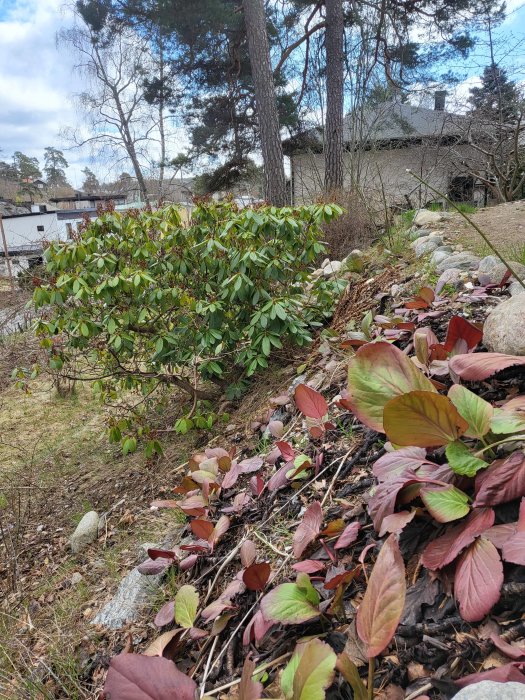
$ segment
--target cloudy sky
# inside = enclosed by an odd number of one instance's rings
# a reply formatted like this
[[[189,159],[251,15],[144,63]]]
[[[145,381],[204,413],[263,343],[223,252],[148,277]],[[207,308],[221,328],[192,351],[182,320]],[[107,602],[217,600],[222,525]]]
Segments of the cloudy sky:
[[[56,32],[72,23],[71,17],[63,0],[0,0],[0,159],[8,159],[14,151],[19,150],[42,160],[44,147],[51,145],[64,148],[68,145],[61,142],[59,134],[63,127],[76,125],[79,118],[71,102],[71,95],[81,89],[74,71],[74,58],[65,48],[56,49]],[[505,34],[519,36],[525,33],[525,0],[510,0],[508,4],[511,12],[503,30]],[[87,155],[68,149],[65,153],[70,165],[68,176],[72,184],[78,187],[82,181],[81,168],[90,163]],[[525,63],[522,56],[511,55],[504,58],[508,64]]]

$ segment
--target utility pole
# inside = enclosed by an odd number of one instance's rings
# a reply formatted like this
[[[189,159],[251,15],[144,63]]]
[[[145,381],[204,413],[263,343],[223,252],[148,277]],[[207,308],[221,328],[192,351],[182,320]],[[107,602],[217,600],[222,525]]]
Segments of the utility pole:
[[[10,257],[9,255],[3,222],[2,216],[0,213],[0,231],[1,233],[4,252],[5,259],[12,292],[15,292],[15,287]]]

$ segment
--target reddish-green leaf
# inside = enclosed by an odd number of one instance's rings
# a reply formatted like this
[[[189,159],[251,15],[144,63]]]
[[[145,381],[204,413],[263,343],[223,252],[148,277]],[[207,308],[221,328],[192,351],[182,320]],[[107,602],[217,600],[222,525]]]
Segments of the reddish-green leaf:
[[[417,360],[423,365],[425,365],[429,362],[432,346],[438,344],[438,340],[432,329],[428,327],[419,328],[414,332],[413,337],[414,346],[416,353]]]
[[[190,524],[191,529],[194,535],[200,539],[208,540],[214,529],[213,523],[207,520],[201,519],[194,519]]]
[[[348,376],[348,389],[349,395],[344,402],[364,424],[383,433],[383,411],[386,403],[395,397],[416,390],[435,392],[434,386],[404,353],[395,346],[385,342],[370,343],[360,348],[350,362]]]
[[[345,679],[350,685],[353,691],[354,700],[367,700],[368,696],[366,687],[360,677],[357,667],[345,651],[338,655],[336,666],[337,670],[342,674]]]
[[[446,340],[444,345],[447,352],[453,352],[456,347],[458,341],[464,341],[468,350],[472,350],[481,342],[483,335],[482,331],[464,318],[459,316],[454,316],[449,321]]]
[[[372,658],[380,654],[389,644],[399,623],[404,606],[406,591],[405,570],[396,535],[390,535],[383,545],[370,576],[366,592],[357,612],[357,629],[360,639],[368,645],[367,654],[368,658]]]
[[[262,590],[265,586],[269,578],[271,571],[270,564],[264,562],[250,565],[249,567],[244,570],[242,578],[247,588],[254,591]]]
[[[495,603],[499,600],[501,587],[504,579],[503,568],[499,555],[494,545],[487,539],[479,536],[462,555],[458,563],[455,574],[454,587],[455,596],[459,603],[460,613],[464,620],[471,622],[479,621],[488,614]]]
[[[334,545],[334,549],[342,549],[350,546],[357,539],[360,526],[360,522],[353,522],[347,526]]]
[[[394,533],[399,534],[408,523],[412,521],[416,514],[415,510],[410,511],[400,511],[400,512],[391,514],[383,519],[379,533],[380,538],[387,533]]]
[[[505,459],[496,460],[485,470],[477,475],[475,485],[475,493],[474,506],[492,506],[507,502],[525,496],[525,454],[518,450]]]
[[[425,549],[421,558],[422,564],[427,568],[433,570],[440,569],[453,561],[463,549],[472,543],[476,537],[492,527],[495,517],[494,511],[490,508],[479,508],[473,510],[463,522],[447,531],[444,535],[429,543]]]
[[[262,697],[263,688],[262,684],[253,680],[253,676],[255,672],[256,664],[250,657],[247,657],[244,663],[239,688],[239,700],[257,700]]]
[[[323,518],[322,508],[319,502],[315,501],[307,508],[302,521],[295,532],[293,538],[293,550],[295,558],[299,558],[308,545],[316,538],[320,530]]]
[[[315,638],[307,642],[298,644],[290,662],[283,671],[281,678],[281,686],[286,700],[325,700],[325,691],[333,682],[337,658],[335,653],[329,645],[319,639]]]
[[[468,422],[468,427],[464,434],[468,437],[479,439],[483,437],[491,428],[491,422],[494,412],[492,405],[463,386],[455,384],[451,387],[448,393],[448,396],[460,414]]]
[[[426,459],[426,449],[418,447],[406,447],[388,452],[377,460],[373,466],[373,472],[379,481],[386,481],[402,474],[405,470],[409,469],[414,471],[426,463],[433,464]]]
[[[480,470],[488,467],[488,463],[477,457],[470,451],[466,444],[460,441],[454,441],[447,445],[446,450],[446,455],[449,467],[455,473],[463,476],[472,477]]]
[[[468,495],[451,485],[441,487],[425,487],[421,489],[420,496],[431,515],[440,523],[446,523],[463,517],[468,514],[470,508],[468,504]]]
[[[442,446],[454,441],[464,433],[468,425],[447,397],[426,391],[412,391],[387,402],[384,408],[384,427],[388,437],[395,444],[405,446],[432,447]]]
[[[304,384],[300,384],[296,387],[294,396],[297,407],[305,416],[316,419],[322,419],[328,412],[328,406],[323,396],[318,392]]]
[[[199,596],[195,588],[191,585],[183,585],[178,591],[175,597],[175,620],[177,624],[186,629],[190,629],[193,625],[196,617],[199,600]]]
[[[114,657],[111,661],[104,689],[105,696],[114,700],[165,700],[171,697],[177,697],[177,700],[194,700],[197,689],[195,682],[179,670],[170,660],[160,657],[150,657],[137,654],[125,653]]]
[[[453,372],[463,379],[473,381],[481,381],[504,369],[517,365],[525,365],[525,357],[508,355],[501,353],[469,353],[454,356],[448,363]]]
[[[309,574],[318,572],[323,570],[326,566],[324,562],[316,560],[303,560],[292,565],[292,567],[295,571],[307,573]]]
[[[297,583],[285,583],[278,586],[267,594],[261,601],[261,610],[265,620],[268,622],[278,622],[284,624],[299,624],[315,618],[319,616],[318,601],[315,605],[309,598],[312,598],[311,592],[304,587],[300,587]]]
[[[254,543],[250,540],[245,540],[241,546],[240,551],[240,556],[241,562],[244,567],[248,567],[253,564],[256,558],[256,548]]]

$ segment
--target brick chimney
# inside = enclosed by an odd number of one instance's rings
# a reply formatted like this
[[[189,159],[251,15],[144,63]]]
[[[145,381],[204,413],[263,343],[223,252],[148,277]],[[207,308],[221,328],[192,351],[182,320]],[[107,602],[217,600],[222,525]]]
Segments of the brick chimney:
[[[435,98],[434,111],[445,111],[445,105],[447,92],[444,90],[440,90],[436,91],[434,96]]]

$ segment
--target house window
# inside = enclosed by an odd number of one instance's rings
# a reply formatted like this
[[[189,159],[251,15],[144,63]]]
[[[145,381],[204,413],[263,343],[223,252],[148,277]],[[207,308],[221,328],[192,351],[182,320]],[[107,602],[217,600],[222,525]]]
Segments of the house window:
[[[449,188],[449,198],[455,202],[469,202],[474,200],[474,179],[469,176],[458,176],[451,178]]]
[[[37,225],[37,231],[40,232],[44,232],[44,226],[42,225]]]

